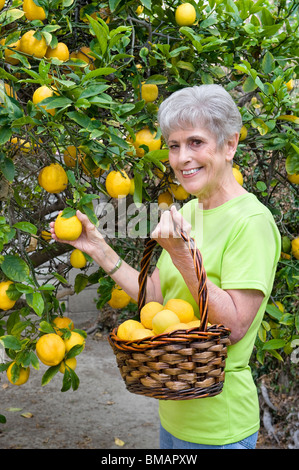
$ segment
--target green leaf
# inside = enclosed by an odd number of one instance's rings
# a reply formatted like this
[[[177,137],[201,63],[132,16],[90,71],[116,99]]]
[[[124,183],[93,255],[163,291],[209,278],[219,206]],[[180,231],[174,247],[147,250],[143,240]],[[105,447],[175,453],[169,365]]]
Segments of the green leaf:
[[[74,289],[76,294],[78,294],[83,290],[84,290],[88,283],[88,276],[84,274],[80,273],[75,277]]]
[[[35,293],[30,293],[26,294],[26,300],[28,305],[34,310],[37,315],[41,316],[44,310],[44,302],[43,298],[41,294],[37,292],[33,292]]]
[[[6,417],[4,415],[0,414],[0,422],[1,424],[5,424],[6,422]]]
[[[5,336],[1,336],[0,339],[0,343],[7,349],[17,350],[21,350],[21,343],[15,336],[11,335],[7,335]]]
[[[116,72],[116,69],[111,67],[107,67],[103,68],[99,68],[88,73],[85,76],[82,80],[82,84],[87,81],[94,78],[99,77],[97,76],[109,75]]]
[[[268,74],[273,70],[274,64],[274,58],[272,54],[268,51],[267,51],[262,61],[262,68],[265,73]]]
[[[270,340],[263,345],[263,349],[266,350],[279,349],[285,346],[286,342],[285,340],[281,339],[274,339]]]
[[[4,126],[0,127],[0,145],[4,145],[7,141],[8,142],[12,135],[12,131],[10,127],[11,126]]]
[[[13,227],[20,230],[31,234],[36,235],[37,231],[37,227],[34,225],[28,222],[19,222],[15,224],[14,223]]]
[[[2,172],[4,176],[10,183],[13,181],[15,173],[15,166],[12,160],[8,158],[5,157],[1,162],[0,165],[0,169]],[[0,144],[1,146],[1,141]]]
[[[51,324],[45,321],[41,321],[39,330],[44,333],[55,333],[55,329],[51,326]]]
[[[9,279],[13,281],[22,282],[28,280],[29,275],[30,271],[28,266],[25,261],[20,258],[19,256],[15,255],[5,255],[4,260],[1,265],[1,268],[3,272]]]
[[[58,366],[53,366],[48,368],[44,375],[43,375],[41,383],[43,387],[44,386],[47,385],[57,373],[59,370],[60,364],[56,365]]]

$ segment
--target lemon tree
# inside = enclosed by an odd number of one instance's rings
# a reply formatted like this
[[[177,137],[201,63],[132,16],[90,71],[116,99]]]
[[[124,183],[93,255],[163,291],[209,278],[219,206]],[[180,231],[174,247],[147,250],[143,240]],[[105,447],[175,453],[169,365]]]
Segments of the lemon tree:
[[[1,296],[4,308],[0,306],[0,340],[10,361],[0,365],[4,373],[12,362],[34,373],[40,362],[36,354],[36,342],[45,334],[54,333],[52,319],[65,313],[65,303],[58,297],[58,291],[68,284],[71,246],[43,238],[60,211],[69,222],[79,208],[95,224],[99,223],[95,210],[96,203],[102,200],[115,203],[115,195],[110,195],[106,183],[116,171],[128,177],[124,200],[149,207],[167,190],[168,200],[181,204],[193,197],[178,187],[168,162],[168,151],[157,122],[158,105],[173,91],[191,84],[219,83],[231,93],[241,112],[244,125],[234,163],[235,173],[245,188],[253,193],[272,211],[282,236],[283,245],[271,301],[280,301],[285,308],[283,313],[273,305],[269,305],[257,339],[253,363],[267,364],[270,359],[277,362],[288,360],[298,338],[298,257],[295,240],[299,238],[297,217],[299,160],[298,125],[298,2],[245,1],[193,1],[109,0],[101,2],[27,0],[0,4],[0,189],[1,203],[0,226],[0,282],[12,282]],[[74,289],[77,294],[92,283],[97,287],[99,309],[103,308],[111,297],[114,284],[100,269],[91,276],[87,270],[93,260],[87,259],[87,263],[75,276]],[[120,240],[116,238],[109,241],[121,257],[138,269],[143,250],[143,239]],[[66,367],[63,376],[63,391],[78,384],[74,369]],[[136,314],[136,304],[130,302],[118,312],[124,316]],[[42,383],[47,382],[59,369],[59,365],[50,367]],[[68,257],[63,270],[58,270],[61,255]],[[48,272],[47,280],[38,280],[46,268]],[[74,352],[83,346],[76,345]]]

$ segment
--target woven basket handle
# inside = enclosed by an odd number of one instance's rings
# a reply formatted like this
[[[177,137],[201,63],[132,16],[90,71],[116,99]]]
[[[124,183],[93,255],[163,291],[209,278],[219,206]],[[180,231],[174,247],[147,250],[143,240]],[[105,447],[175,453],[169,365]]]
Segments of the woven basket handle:
[[[202,256],[199,250],[197,249],[195,240],[187,235],[185,231],[179,230],[176,231],[182,239],[187,243],[190,253],[192,257],[196,274],[199,282],[198,287],[198,302],[201,319],[201,323],[199,329],[202,331],[206,331],[208,323],[208,299],[207,278],[205,270],[203,266]],[[151,255],[157,243],[156,240],[150,238],[146,241],[142,259],[141,262],[141,268],[138,280],[139,284],[138,303],[139,314],[146,301],[146,286],[147,276],[150,264]]]

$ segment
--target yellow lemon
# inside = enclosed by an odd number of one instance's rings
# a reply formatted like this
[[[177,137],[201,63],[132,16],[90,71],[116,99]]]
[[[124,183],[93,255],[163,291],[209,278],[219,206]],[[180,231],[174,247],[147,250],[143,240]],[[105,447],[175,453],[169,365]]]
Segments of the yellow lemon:
[[[181,330],[185,330],[189,328],[189,326],[185,323],[176,323],[178,324],[171,325],[166,328],[163,333],[169,333],[173,331]]]
[[[135,320],[129,319],[120,324],[117,329],[117,337],[122,340],[130,341],[130,338],[133,331],[137,329],[144,329],[144,326],[139,322]]]
[[[242,186],[243,184],[243,178],[242,173],[236,168],[234,167],[232,168],[233,174],[237,182]]]
[[[46,53],[46,58],[56,58],[60,60],[61,61],[66,61],[68,60],[70,55],[69,52],[68,46],[64,43],[62,42],[58,42],[57,46],[54,48],[48,47]]]
[[[145,329],[139,328],[134,330],[133,330],[129,336],[129,341],[135,341],[140,340],[151,337],[155,336],[153,331],[149,329],[143,328]]]
[[[59,239],[73,241],[79,238],[82,232],[82,224],[76,215],[66,218],[62,216],[61,212],[57,217],[54,224],[55,233]]]
[[[131,300],[131,298],[123,289],[116,285],[112,290],[111,295],[111,297],[108,303],[112,308],[118,309],[123,308],[127,306]]]
[[[180,26],[189,26],[193,25],[196,19],[196,11],[193,5],[189,3],[184,3],[180,5],[176,9],[175,13],[175,17],[176,23]]]
[[[77,365],[77,361],[75,357],[71,357],[73,358],[69,358],[64,361],[62,361],[60,365],[59,370],[63,375],[65,371],[65,369],[70,369],[75,370]]]
[[[82,268],[86,266],[87,262],[86,258],[81,250],[77,249],[73,250],[70,256],[70,263],[73,267],[78,269]]]
[[[65,190],[67,186],[68,182],[68,178],[66,173],[62,166],[57,163],[52,163],[41,170],[39,174],[38,181],[41,187],[43,187],[47,192],[52,193],[59,193]]]
[[[109,195],[113,198],[122,198],[126,197],[129,193],[131,188],[131,181],[129,177],[125,171],[117,171],[113,170],[107,174],[105,185],[106,185],[106,189]]]
[[[23,3],[23,10],[26,18],[30,21],[35,20],[39,20],[43,21],[46,17],[46,14],[44,9],[43,8],[36,5],[33,0],[24,0]]]
[[[73,330],[74,328],[74,324],[72,320],[68,317],[64,317],[56,316],[52,322],[55,330],[58,335],[61,336],[63,335],[63,331],[60,330],[62,329],[66,329]]]
[[[12,376],[12,369],[15,363],[16,362],[12,362],[8,368],[6,374],[7,372],[7,377],[9,381],[10,382],[14,385],[20,386],[28,381],[30,373],[30,369],[29,367],[25,368],[24,367],[20,367],[19,371],[19,375],[18,379],[14,382]]]
[[[160,209],[164,210],[168,210],[173,203],[173,198],[169,191],[167,189],[167,191],[160,193],[158,197],[158,205]]]
[[[68,353],[73,347],[78,345],[80,346],[82,345],[84,350],[85,346],[85,338],[79,333],[75,331],[72,331],[70,337],[63,340],[64,341],[65,349],[66,353]]]
[[[288,180],[289,181],[294,184],[299,184],[299,173],[296,173],[292,174],[288,174],[287,178]]]
[[[243,125],[241,128],[241,129],[239,137],[239,141],[242,141],[246,139],[248,133],[247,128]]]
[[[158,150],[160,149],[161,145],[161,138],[155,139],[156,135],[156,133],[151,133],[150,129],[148,128],[144,128],[136,133],[136,138],[135,142],[132,142],[133,146],[135,147],[137,156],[141,157],[145,154],[145,150],[139,146],[143,145],[147,146],[149,151]]]
[[[64,152],[63,156],[65,164],[69,167],[74,168],[76,165],[77,160],[78,160],[80,164],[82,157],[80,153],[77,148],[73,145],[69,145]]]
[[[37,32],[33,30],[29,30],[22,36],[20,40],[19,49],[20,51],[33,56],[37,58],[43,58],[45,55],[48,47],[45,39],[43,35],[40,40],[33,36]]]
[[[174,197],[178,200],[183,200],[187,199],[190,195],[183,187],[182,185],[178,184],[170,184],[170,190]]]
[[[297,259],[299,259],[299,237],[296,237],[298,238],[293,239],[291,243],[292,248],[292,252],[293,256]]]
[[[5,48],[4,53],[5,61],[13,65],[15,65],[19,63],[19,59],[17,59],[13,57],[11,57],[15,52],[19,50],[20,46],[20,40],[17,40],[16,42],[9,44],[7,48]],[[1,44],[5,45],[6,40],[4,39],[0,41]],[[13,50],[10,49],[15,49]]]
[[[169,310],[164,308],[164,309],[160,311],[153,317],[152,324],[153,330],[155,334],[161,334],[171,325],[177,324],[181,322],[179,318],[173,311]]]
[[[152,320],[155,315],[160,311],[163,310],[163,305],[160,303],[155,301],[151,301],[151,302],[146,303],[143,307],[140,312],[140,320],[144,327],[151,330],[152,328]]]
[[[33,95],[32,100],[34,104],[38,104],[48,97],[52,97],[54,93],[50,88],[44,85],[36,89]],[[39,105],[43,108],[50,114],[53,116],[55,113],[55,108],[51,109],[46,109],[46,105]]]
[[[192,305],[188,302],[184,300],[180,299],[169,299],[164,306],[164,309],[167,309],[173,311],[179,318],[180,323],[187,323],[193,319],[194,315],[194,310]]]
[[[59,364],[63,360],[66,351],[65,344],[62,338],[58,335],[54,333],[49,333],[40,337],[36,344],[36,353],[41,362],[49,366],[54,366]]]
[[[48,241],[52,240],[52,238],[51,233],[45,230],[44,229],[41,233],[41,237],[46,241]]]
[[[5,311],[10,309],[15,305],[16,301],[17,300],[11,300],[8,296],[6,292],[10,285],[14,284],[13,283],[12,281],[2,281],[4,282],[0,282],[0,309],[5,310]]]
[[[141,89],[141,97],[146,103],[155,101],[158,97],[158,89],[157,85],[153,84],[142,84]]]

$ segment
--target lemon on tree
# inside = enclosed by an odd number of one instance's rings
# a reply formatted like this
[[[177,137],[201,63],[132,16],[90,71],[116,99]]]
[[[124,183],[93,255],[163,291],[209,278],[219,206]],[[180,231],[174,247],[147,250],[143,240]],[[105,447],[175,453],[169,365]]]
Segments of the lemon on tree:
[[[58,316],[54,318],[52,322],[54,328],[56,332],[59,336],[62,336],[64,332],[62,330],[68,329],[69,330],[73,330],[74,328],[74,324],[72,320],[68,317],[62,317]]]
[[[183,187],[182,185],[172,183],[174,184],[170,184],[170,191],[177,200],[183,200],[187,199],[190,195]]]
[[[108,173],[106,179],[105,184],[108,194],[113,198],[122,198],[126,197],[129,193],[131,188],[131,181],[129,177],[125,171],[119,171],[113,170]]]
[[[117,337],[122,340],[130,341],[131,336],[133,332],[137,329],[144,329],[144,327],[141,323],[136,320],[128,319],[130,320],[126,320],[118,326],[117,331]]]
[[[82,224],[78,217],[75,215],[67,218],[63,216],[61,211],[57,217],[54,224],[55,233],[58,238],[62,240],[66,240],[73,241],[79,238],[82,232]]]
[[[33,95],[32,100],[34,104],[38,105],[45,99],[53,96],[54,93],[55,92],[45,85],[42,86],[36,89]],[[51,109],[46,109],[46,105],[39,105],[43,108],[50,114],[53,116],[56,112],[55,108]]]
[[[144,327],[148,329],[152,330],[152,322],[153,318],[159,311],[163,310],[163,306],[160,302],[152,301],[145,304],[140,311],[140,320]]]
[[[140,145],[144,145],[148,147],[148,151],[158,150],[162,147],[161,146],[162,143],[160,138],[156,139],[155,138],[157,134],[156,132],[152,133],[149,128],[144,128],[136,133],[136,137],[134,142],[132,142],[133,146],[135,147],[137,156],[141,157],[145,154],[145,150]]]
[[[239,139],[240,142],[245,140],[248,134],[248,132],[246,126],[243,125],[241,128],[240,132]]]
[[[48,241],[52,240],[52,238],[51,233],[45,230],[44,229],[41,233],[41,237],[46,241]]]
[[[176,9],[175,13],[175,17],[176,23],[180,26],[189,26],[193,25],[196,19],[196,11],[193,5],[189,3],[184,3],[180,5]]]
[[[94,62],[95,59],[94,58],[90,53],[91,53],[91,49],[89,47],[85,46],[83,46],[77,52],[73,52],[70,54],[70,58],[74,58],[79,59],[85,62],[86,62],[87,65],[89,65],[90,69],[93,70],[95,69]]]
[[[73,168],[77,165],[77,159],[80,164],[82,157],[82,155],[81,154],[76,147],[77,146],[72,145],[69,145],[64,151],[63,156],[66,166]]]
[[[85,267],[87,263],[86,257],[84,255],[82,251],[78,249],[74,249],[71,254],[70,257],[70,263],[72,266],[73,267],[79,269]]]
[[[299,184],[299,173],[296,173],[292,174],[288,174],[287,177],[288,181],[289,181],[294,184]]]
[[[118,309],[123,308],[127,306],[131,300],[131,298],[120,286],[116,285],[112,289],[111,293],[111,297],[108,303],[112,308]]]
[[[19,50],[24,53],[31,55],[37,58],[43,58],[45,55],[48,47],[45,39],[42,35],[40,39],[35,38],[36,31],[32,30],[29,30],[21,37],[19,46]]]
[[[91,176],[91,175],[96,178],[100,177],[104,172],[104,170],[96,165],[93,160],[88,154],[84,155],[80,162],[84,173],[89,176]]]
[[[12,369],[16,369],[17,367],[15,362],[12,362],[9,366],[6,372],[9,382],[13,384],[18,386],[22,385],[28,381],[30,374],[30,368],[28,367],[25,368],[20,366],[18,369],[18,377],[14,382],[15,376],[16,378],[15,373]]]
[[[61,42],[58,42],[57,46],[54,48],[48,47],[46,53],[46,58],[56,58],[64,62],[68,60],[70,56],[68,47],[65,43]]]
[[[54,366],[59,364],[63,359],[65,355],[66,351],[64,340],[58,334],[54,333],[47,333],[39,338],[36,344],[36,353],[41,362],[46,365],[50,366]]]
[[[19,63],[19,59],[12,57],[11,57],[15,52],[19,50],[20,46],[20,40],[18,40],[13,43],[10,43],[4,50],[4,55],[5,61],[13,65],[15,65]],[[0,43],[3,45],[7,44],[6,43],[6,39],[4,38],[5,39],[1,39]]]
[[[0,0],[0,9],[1,11],[4,7],[5,3],[6,0]]]
[[[297,259],[299,259],[299,237],[293,239],[291,243],[291,247],[293,256]]]
[[[8,297],[7,292],[8,288],[14,283],[12,281],[8,280],[9,281],[4,281],[0,282],[0,309],[4,310],[8,310],[12,308],[15,305],[16,301],[17,300],[13,300]]]
[[[79,333],[75,331],[72,331],[70,335],[70,337],[66,338],[63,339],[65,347],[66,354],[67,353],[75,346],[83,346],[83,350],[85,347],[85,338]]]
[[[243,180],[243,176],[239,169],[238,169],[234,167],[233,166],[232,171],[234,176],[237,182],[242,186],[244,181]]]
[[[59,193],[65,190],[68,184],[68,178],[66,173],[63,167],[57,163],[52,163],[45,167],[40,171],[38,179],[40,186],[44,188],[47,192],[52,193]]]
[[[34,20],[39,20],[44,21],[42,20],[46,19],[46,15],[45,10],[41,7],[35,4],[33,0],[24,0],[23,3],[23,10],[26,18],[31,21]]]
[[[179,317],[179,321],[182,323],[187,323],[193,320],[194,316],[194,310],[192,305],[188,302],[182,299],[169,299],[164,306],[164,309],[167,309],[172,311]]]
[[[158,89],[157,85],[153,84],[147,84],[145,83],[141,85],[141,97],[146,103],[155,101],[158,97]]]
[[[66,369],[68,370],[69,369],[75,370],[77,365],[77,359],[74,357],[70,358],[69,358],[64,361],[62,361],[59,368],[59,373],[60,371],[63,375],[64,374]]]
[[[173,198],[169,191],[167,189],[167,191],[160,193],[158,197],[158,205],[160,209],[164,210],[168,210],[173,203]]]

